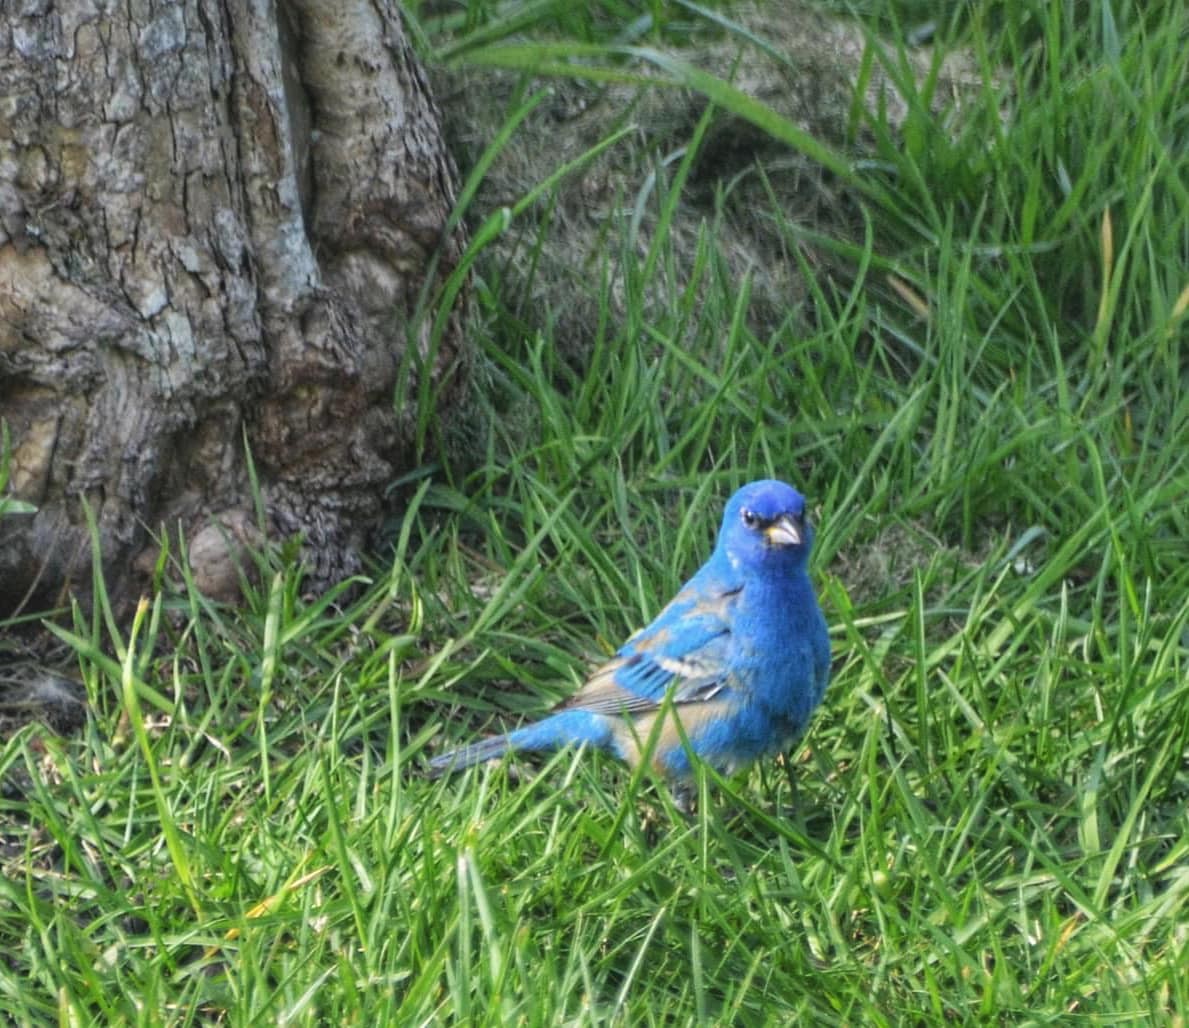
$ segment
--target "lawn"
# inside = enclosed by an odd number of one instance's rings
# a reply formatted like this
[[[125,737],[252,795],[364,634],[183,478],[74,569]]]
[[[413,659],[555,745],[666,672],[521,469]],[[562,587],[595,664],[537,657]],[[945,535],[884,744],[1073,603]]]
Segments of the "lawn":
[[[856,105],[848,142],[822,141],[694,58],[725,38],[750,60],[781,58],[740,30],[729,7],[609,3],[567,20],[546,4],[478,4],[455,19],[411,16],[427,59],[484,75],[490,67],[541,69],[478,148],[494,168],[551,86],[569,81],[714,98],[667,150],[619,125],[498,210],[483,209],[485,162],[463,168],[472,229],[476,407],[461,439],[439,439],[427,396],[424,462],[393,485],[401,510],[368,575],[327,597],[306,597],[290,551],[266,558],[243,611],[213,607],[172,570],[130,626],[76,614],[68,632],[92,709],[84,730],[63,738],[31,724],[0,749],[0,1010],[16,1023],[669,1024],[1184,1023],[1189,1014],[1189,457],[1189,11],[1176,2],[973,3],[933,29],[936,52],[965,52],[983,72],[959,117],[905,71],[913,4],[862,6],[872,45],[864,67],[899,81],[911,99],[899,125]],[[831,627],[834,675],[823,706],[799,749],[728,780],[705,772],[692,816],[677,811],[664,785],[590,752],[484,766],[435,782],[418,773],[429,754],[545,711],[661,606],[710,551],[724,499],[745,480],[785,477],[807,494],[818,535],[811,569]],[[610,158],[621,170],[597,251],[566,269],[554,246],[562,194],[585,169]],[[772,301],[773,268],[738,258],[739,192],[745,188],[751,224],[800,284],[784,310]],[[815,168],[846,213],[806,223],[780,184],[788,166]],[[765,142],[738,185],[712,180],[706,155],[740,123]]]

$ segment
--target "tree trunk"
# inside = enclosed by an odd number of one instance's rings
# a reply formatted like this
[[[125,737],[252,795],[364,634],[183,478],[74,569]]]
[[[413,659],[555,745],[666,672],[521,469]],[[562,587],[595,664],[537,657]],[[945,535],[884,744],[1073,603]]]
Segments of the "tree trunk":
[[[271,534],[302,534],[314,585],[324,585],[357,568],[359,549],[379,518],[384,487],[412,458],[418,375],[428,374],[446,412],[462,381],[466,354],[457,310],[435,346],[426,325],[411,318],[435,255],[439,279],[456,267],[464,239],[446,232],[456,174],[441,141],[438,112],[399,22],[396,0],[133,0],[119,5],[99,0],[0,0],[0,411],[13,436],[11,491],[38,507],[37,514],[0,518],[0,615],[24,602],[41,606],[89,583],[89,539],[84,505],[95,513],[107,580],[117,595],[130,596],[157,553],[162,532],[182,532],[204,589],[223,598],[234,592],[236,577],[226,544],[257,540],[247,453],[255,466]]]

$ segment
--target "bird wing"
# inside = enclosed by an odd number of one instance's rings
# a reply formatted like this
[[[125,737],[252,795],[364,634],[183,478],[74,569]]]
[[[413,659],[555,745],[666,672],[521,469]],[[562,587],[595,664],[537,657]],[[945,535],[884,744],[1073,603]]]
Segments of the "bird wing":
[[[742,586],[699,574],[686,585],[649,625],[633,635],[610,661],[598,668],[576,694],[561,704],[559,709],[578,709],[601,714],[636,714],[658,709],[671,689],[673,704],[703,702],[716,696],[727,683],[727,660],[731,629],[731,610]]]

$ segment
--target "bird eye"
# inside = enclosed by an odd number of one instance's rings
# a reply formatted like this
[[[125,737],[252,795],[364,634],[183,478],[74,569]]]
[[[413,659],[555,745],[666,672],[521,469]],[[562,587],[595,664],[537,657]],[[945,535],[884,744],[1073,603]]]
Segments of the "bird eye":
[[[757,527],[760,521],[759,517],[752,511],[745,508],[742,512],[742,518],[745,525],[749,528],[753,528]]]

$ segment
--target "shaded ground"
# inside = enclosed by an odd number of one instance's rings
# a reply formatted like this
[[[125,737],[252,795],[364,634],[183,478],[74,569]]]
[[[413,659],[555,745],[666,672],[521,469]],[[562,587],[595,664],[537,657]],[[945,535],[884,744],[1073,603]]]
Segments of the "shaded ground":
[[[498,277],[502,300],[524,317],[527,331],[542,316],[552,324],[555,341],[580,361],[598,318],[591,276],[596,276],[619,222],[635,222],[635,253],[618,254],[619,261],[644,257],[657,221],[657,175],[672,175],[708,103],[702,95],[673,87],[650,88],[559,79],[530,81],[507,71],[435,69],[432,76],[450,146],[463,170],[473,166],[511,112],[536,90],[547,89],[548,97],[528,116],[486,174],[471,213],[476,225],[497,208],[511,205],[564,164],[577,159],[624,126],[631,135],[563,181],[549,202],[524,213],[516,228],[495,243],[485,264]],[[780,324],[806,297],[796,256],[788,250],[789,226],[835,238],[861,239],[864,224],[851,195],[828,172],[744,120],[722,113],[713,118],[669,230],[674,248],[692,263],[703,224],[715,224],[715,253],[725,259],[733,277],[753,276],[749,318],[758,333]],[[670,55],[723,79],[816,138],[857,159],[872,155],[873,143],[855,99],[855,83],[866,80],[862,106],[899,130],[910,109],[871,47],[878,45],[894,64],[900,61],[894,42],[872,41],[862,26],[797,4],[733,6],[730,16],[765,49],[726,34],[704,39]],[[934,109],[957,119],[982,85],[974,56],[951,52],[940,62],[932,95]],[[933,69],[934,54],[928,46],[906,50],[896,74],[919,86]],[[830,257],[806,244],[800,256],[814,266],[828,264]]]

